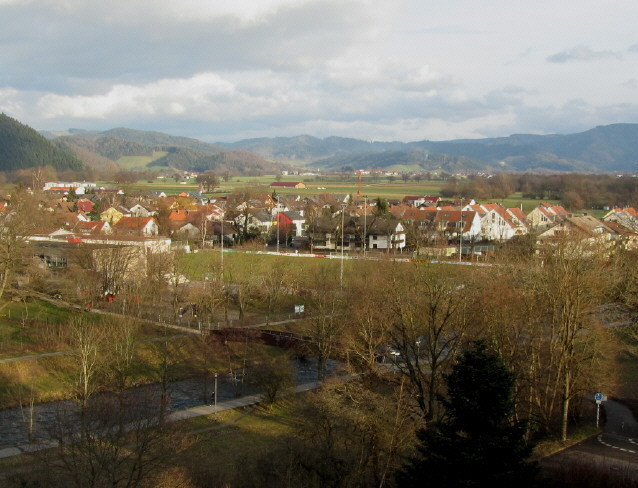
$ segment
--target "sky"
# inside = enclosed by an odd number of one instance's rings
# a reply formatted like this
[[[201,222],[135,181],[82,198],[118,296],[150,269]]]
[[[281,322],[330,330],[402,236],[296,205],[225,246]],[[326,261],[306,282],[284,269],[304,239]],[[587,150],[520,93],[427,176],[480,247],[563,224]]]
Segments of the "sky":
[[[0,0],[0,111],[39,130],[63,131],[69,128],[96,130],[125,127],[191,137],[210,142],[305,134],[319,137],[338,136],[381,141],[441,140],[504,136],[515,133],[575,133],[600,125],[638,121],[638,1],[530,0],[391,0],[110,0],[99,2],[84,0]]]

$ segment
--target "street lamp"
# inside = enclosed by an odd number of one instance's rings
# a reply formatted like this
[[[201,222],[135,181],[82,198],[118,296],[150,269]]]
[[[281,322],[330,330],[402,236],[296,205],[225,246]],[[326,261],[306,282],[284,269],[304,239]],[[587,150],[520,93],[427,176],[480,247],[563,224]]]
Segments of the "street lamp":
[[[393,373],[397,374],[396,373],[397,367],[397,357],[400,356],[400,352],[396,351],[390,351],[390,353],[393,357],[393,364],[394,362]]]
[[[459,262],[462,262],[462,249],[463,229],[464,225],[463,218],[463,198],[461,198],[461,213],[460,226],[461,224],[460,231],[459,252]]]
[[[218,376],[217,371],[214,375],[214,414],[217,415],[217,380]]]
[[[342,290],[343,284],[343,269],[344,263],[343,265],[344,255],[344,219],[345,209],[347,205],[346,203],[341,203],[341,208],[342,210],[341,215],[342,219],[341,226],[341,254],[340,277],[340,286]]]
[[[275,221],[276,221],[277,231],[277,237],[276,250],[278,254],[279,252],[279,242],[280,238],[279,237],[280,233],[279,224],[279,214],[277,213]]]
[[[367,195],[364,195],[364,225],[363,246],[363,250],[364,258],[366,255],[367,233]]]
[[[223,230],[224,218],[225,210],[223,213],[222,211],[221,226],[220,236],[221,246],[221,269],[222,279],[223,277],[223,273],[224,245],[224,234]]]

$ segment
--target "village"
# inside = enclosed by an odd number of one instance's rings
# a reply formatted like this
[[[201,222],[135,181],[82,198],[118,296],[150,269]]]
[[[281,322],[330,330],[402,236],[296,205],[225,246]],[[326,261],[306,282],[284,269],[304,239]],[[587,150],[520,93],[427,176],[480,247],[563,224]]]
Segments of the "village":
[[[526,215],[521,208],[508,208],[498,203],[479,203],[472,199],[444,199],[439,196],[408,196],[395,200],[348,194],[321,194],[306,196],[289,192],[306,187],[302,182],[272,182],[270,186],[252,187],[218,196],[211,194],[182,192],[170,195],[160,192],[126,194],[119,188],[98,188],[94,182],[47,182],[43,187],[41,207],[45,210],[38,226],[26,238],[38,248],[37,255],[50,267],[64,267],[66,262],[64,248],[74,244],[135,247],[143,252],[187,251],[244,244],[280,252],[372,255],[387,254],[426,259],[431,258],[472,261],[489,260],[504,246],[521,241],[532,242],[537,250],[566,235],[608,248],[615,244],[631,250],[638,242],[638,212],[633,208],[612,208],[600,220],[586,213],[570,213],[561,205],[541,202]],[[12,212],[9,203],[4,212]]]

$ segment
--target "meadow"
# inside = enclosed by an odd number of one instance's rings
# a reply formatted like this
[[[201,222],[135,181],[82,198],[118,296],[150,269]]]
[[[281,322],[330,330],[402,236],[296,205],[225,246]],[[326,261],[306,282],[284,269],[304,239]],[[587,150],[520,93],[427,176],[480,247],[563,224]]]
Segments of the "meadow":
[[[221,181],[215,192],[209,196],[221,196],[247,188],[263,187],[264,191],[273,192],[270,184],[276,181],[288,182],[303,181],[307,187],[303,189],[287,188],[277,188],[276,193],[282,195],[299,195],[303,197],[324,194],[348,194],[356,199],[359,188],[355,177],[345,181],[335,177],[303,176],[283,176],[278,179],[273,175],[266,176],[251,177],[245,176],[232,178],[228,181]],[[384,178],[373,179],[363,178],[361,188],[361,197],[367,197],[369,201],[379,198],[390,200],[400,200],[407,196],[440,196],[441,190],[446,182],[439,180],[424,180],[417,182],[411,180],[406,182]],[[178,194],[182,192],[198,192],[198,185],[193,178],[179,184],[171,178],[166,177],[152,182],[140,181],[127,187],[128,192],[162,191],[168,194]],[[480,203],[500,203],[508,207],[521,207],[527,214],[539,204],[540,200],[524,198],[520,192],[515,192],[505,199],[492,199],[488,201],[480,201]],[[557,200],[548,200],[548,203],[559,204]],[[592,212],[596,216],[603,211]]]

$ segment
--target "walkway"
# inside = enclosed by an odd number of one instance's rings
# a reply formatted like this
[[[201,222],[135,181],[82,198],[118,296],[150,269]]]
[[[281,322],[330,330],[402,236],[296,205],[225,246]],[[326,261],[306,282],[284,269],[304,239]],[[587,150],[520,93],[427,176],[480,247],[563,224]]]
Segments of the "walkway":
[[[213,415],[217,412],[245,407],[257,404],[262,401],[261,395],[251,395],[217,403],[217,405],[203,405],[180,411],[173,412],[167,416],[167,422],[177,422],[203,416]],[[27,444],[0,449],[0,459],[57,447],[57,443],[52,441]],[[295,389],[295,393],[298,393],[311,390],[318,388],[320,384],[318,381],[298,385]]]

